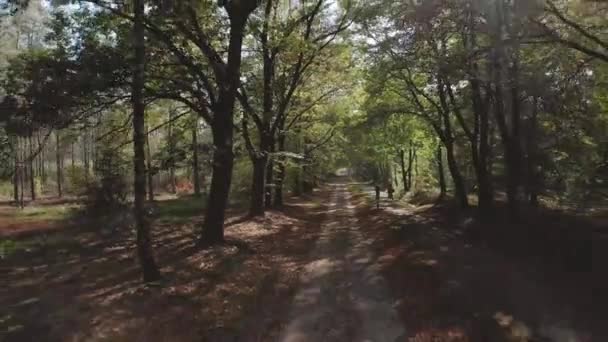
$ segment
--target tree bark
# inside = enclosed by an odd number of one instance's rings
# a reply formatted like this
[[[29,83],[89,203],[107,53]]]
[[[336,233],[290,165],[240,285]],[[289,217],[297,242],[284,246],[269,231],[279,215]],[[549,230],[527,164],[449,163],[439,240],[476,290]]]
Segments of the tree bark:
[[[168,136],[169,154],[170,162],[169,169],[170,179],[171,193],[177,193],[177,188],[175,172],[175,147],[176,143],[173,130],[174,112],[175,111],[171,110],[169,112]]]
[[[200,174],[199,165],[199,160],[198,156],[199,152],[198,143],[198,118],[195,118],[195,123],[192,130],[192,162],[193,176],[192,174],[193,179],[194,193],[198,198],[201,194]]]
[[[14,171],[13,178],[13,195],[15,204],[16,206],[19,202],[19,167],[20,163],[19,156],[19,148],[18,139],[19,138],[15,137],[12,139],[13,143],[14,164],[13,166],[14,168],[13,173]]]
[[[446,145],[445,143],[448,166],[449,171],[453,181],[455,194],[456,199],[459,205],[463,209],[468,209],[469,205],[465,186],[464,181],[459,169],[454,153],[453,146],[453,142],[448,142]]]
[[[213,108],[214,116],[211,127],[212,131],[214,148],[212,176],[206,214],[199,239],[199,244],[208,245],[224,242],[224,221],[232,177],[234,158],[233,152],[234,114],[234,108],[237,92],[240,85],[240,74],[242,47],[245,26],[250,13],[257,7],[257,2],[246,2],[241,1],[225,5],[230,19],[230,28],[228,50],[228,60],[225,66],[222,79],[216,81],[220,84],[217,102]]]
[[[88,137],[87,130],[85,127],[82,139],[83,141],[82,145],[83,159],[84,170],[85,182],[88,183],[89,177],[89,171],[90,167],[89,162],[88,143]]]
[[[149,223],[147,219],[144,206],[146,185],[145,170],[145,154],[144,150],[145,140],[145,109],[143,100],[143,96],[145,65],[145,41],[143,20],[144,20],[144,0],[134,0],[134,19],[133,30],[135,53],[135,60],[132,89],[133,120],[134,140],[133,144],[134,152],[134,215],[136,223],[136,232],[137,249],[139,260],[142,270],[143,282],[152,282],[160,279],[160,272],[154,258],[151,241]]]
[[[266,168],[265,177],[266,177],[264,189],[264,204],[266,209],[267,209],[272,207],[272,188],[274,180],[274,160],[269,156],[266,164]],[[274,153],[274,142],[271,142],[268,150],[270,153]]]
[[[529,204],[534,208],[538,207],[538,195],[540,184],[540,177],[538,169],[538,149],[536,145],[537,141],[538,123],[538,97],[535,96],[533,100],[533,107],[528,130],[527,145],[527,188],[526,190]]]
[[[154,192],[153,176],[152,163],[152,158],[151,149],[149,141],[149,135],[147,127],[145,127],[145,135],[146,157],[145,155],[146,161],[146,166],[147,188],[147,193],[148,201],[152,203],[155,199]]]
[[[402,178],[404,193],[406,193],[410,190],[409,185],[408,179],[408,175],[405,164],[405,150],[401,148],[399,158],[400,156],[400,169],[401,167]]]
[[[415,147],[413,146],[413,142],[410,141],[410,146],[408,156],[408,167],[407,171],[408,177],[408,185],[407,187],[409,192],[412,188],[413,182],[413,167],[414,151]]]
[[[55,131],[56,145],[56,172],[57,194],[60,199],[63,195],[63,190],[62,185],[63,181],[62,166],[62,159],[60,145],[60,136],[59,131]]]
[[[267,161],[267,157],[263,156],[254,156],[252,163],[253,163],[253,173],[251,193],[250,216],[259,216],[264,215],[265,207],[264,203],[265,199],[265,176]]]
[[[274,207],[279,208],[283,207],[284,203],[283,192],[283,187],[286,175],[285,157],[281,155],[277,158],[278,168],[275,183]],[[285,134],[280,134],[278,138],[278,151],[281,153],[285,151],[285,146],[286,138]],[[281,132],[283,129],[281,127]]]
[[[72,139],[71,146],[71,151],[70,155],[71,159],[71,168],[74,169],[75,165],[75,145],[73,140]]]
[[[441,145],[438,145],[437,152],[437,160],[438,176],[440,192],[439,198],[442,199],[445,197],[447,191],[446,186],[445,176],[443,162],[443,154]]]
[[[34,155],[34,151],[32,137],[33,134],[30,130],[30,133],[28,137],[29,155],[29,170],[30,192],[30,197],[32,201],[36,201],[35,173],[34,160],[35,159]]]
[[[20,207],[24,209],[24,202],[25,180],[26,173],[25,168],[25,158],[26,160],[24,143],[22,138],[18,138],[20,146],[19,151],[21,152],[21,156],[20,157],[21,161],[19,169],[20,194],[20,200],[19,198]]]

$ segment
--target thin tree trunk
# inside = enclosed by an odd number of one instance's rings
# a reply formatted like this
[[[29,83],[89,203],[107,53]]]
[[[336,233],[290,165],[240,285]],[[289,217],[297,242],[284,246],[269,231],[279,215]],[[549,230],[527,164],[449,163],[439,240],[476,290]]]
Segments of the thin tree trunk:
[[[198,118],[195,118],[195,124],[193,125],[192,132],[192,166],[193,173],[192,175],[193,179],[194,193],[198,198],[201,194],[200,173],[199,169],[198,146]]]
[[[19,149],[21,153],[21,158],[20,156],[21,161],[19,169],[20,192],[20,207],[23,208],[24,206],[24,201],[25,181],[26,173],[25,166],[25,162],[26,158],[25,153],[25,148],[24,143],[22,138],[19,138],[20,149],[19,147]]]
[[[89,165],[88,144],[88,136],[87,131],[85,128],[84,133],[82,139],[83,140],[82,147],[83,156],[84,168],[85,182],[88,183],[89,177]]]
[[[30,133],[28,137],[29,155],[29,170],[30,192],[30,197],[32,201],[36,200],[35,174],[34,161],[34,151],[32,137],[33,134],[30,130]]]
[[[282,155],[277,158],[278,168],[275,183],[276,183],[275,190],[274,203],[274,207],[281,208],[284,204],[283,191],[283,187],[286,175],[285,159],[286,158]],[[278,138],[278,151],[281,153],[285,151],[285,142],[286,138],[285,134],[280,134]],[[284,129],[281,127],[281,131]]]
[[[412,189],[413,181],[413,175],[412,177],[413,171],[413,167],[414,151],[415,147],[413,146],[413,142],[410,142],[410,147],[408,157],[408,168],[407,172],[408,176],[408,191]]]
[[[57,194],[60,199],[63,195],[63,190],[62,185],[63,181],[62,168],[62,160],[60,146],[60,136],[59,131],[55,131],[56,145],[56,172]]]
[[[144,205],[145,199],[146,178],[145,177],[145,153],[144,149],[145,141],[145,108],[143,100],[143,94],[145,66],[145,48],[144,27],[143,23],[144,17],[144,0],[134,0],[134,20],[133,29],[135,56],[135,60],[132,90],[133,120],[134,140],[133,144],[134,152],[134,215],[136,223],[136,232],[137,250],[140,264],[142,269],[143,281],[148,282],[156,281],[160,279],[160,272],[154,258],[151,241],[149,223],[146,217]]]
[[[259,216],[264,215],[264,211],[265,207],[264,203],[265,199],[265,175],[267,163],[267,157],[263,156],[254,156],[252,161],[253,165],[253,173],[251,193],[251,197],[250,210],[249,212],[250,216]]]
[[[401,149],[399,154],[400,160],[400,164],[402,176],[402,178],[404,193],[407,193],[410,189],[409,187],[408,176],[405,164],[405,150]]]
[[[13,194],[15,205],[18,205],[19,201],[19,154],[18,137],[11,137],[12,144],[13,148]]]
[[[443,154],[441,145],[438,145],[437,152],[437,160],[438,176],[440,192],[439,198],[442,199],[445,197],[447,191],[445,177],[443,162]]]
[[[147,128],[145,128],[145,134],[146,156],[146,165],[147,187],[147,195],[149,203],[154,201],[154,190],[153,177],[152,162],[152,158],[151,149],[149,141],[149,134]]]
[[[171,110],[169,112],[168,136],[169,151],[170,163],[169,168],[170,180],[171,192],[175,194],[177,192],[177,188],[175,172],[175,161],[174,157],[175,153],[175,146],[176,144],[173,130],[174,112],[175,111]]]
[[[265,208],[272,208],[272,188],[274,180],[274,161],[272,157],[268,157],[266,168],[266,173],[265,177],[266,177],[264,194],[264,198]],[[269,152],[274,154],[274,142],[270,142]]]
[[[71,151],[70,155],[71,159],[71,168],[74,169],[75,165],[75,145],[73,140],[72,139],[71,146]]]
[[[533,208],[538,207],[538,192],[540,186],[538,166],[538,149],[536,145],[537,141],[538,127],[538,98],[534,96],[532,114],[530,121],[527,143],[527,152],[528,156],[527,161],[527,191],[529,203]]]

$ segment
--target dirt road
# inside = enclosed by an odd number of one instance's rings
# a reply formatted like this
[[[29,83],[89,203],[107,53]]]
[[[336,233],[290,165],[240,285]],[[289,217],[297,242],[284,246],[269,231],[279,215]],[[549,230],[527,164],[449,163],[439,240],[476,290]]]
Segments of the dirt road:
[[[380,274],[380,268],[370,249],[371,241],[366,239],[363,229],[358,223],[350,199],[350,194],[345,184],[330,184],[333,188],[332,203],[318,240],[310,256],[310,262],[301,278],[301,288],[295,296],[288,323],[280,341],[287,342],[322,341],[402,341],[405,331],[394,308],[395,303],[390,294],[384,279]]]

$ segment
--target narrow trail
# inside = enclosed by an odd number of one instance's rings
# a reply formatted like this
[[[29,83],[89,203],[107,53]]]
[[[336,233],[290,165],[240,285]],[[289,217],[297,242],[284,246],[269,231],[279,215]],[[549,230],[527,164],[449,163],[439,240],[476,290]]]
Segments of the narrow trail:
[[[386,283],[379,270],[379,266],[372,254],[370,247],[371,241],[366,239],[361,226],[357,221],[350,199],[350,194],[345,184],[332,184],[332,200],[328,218],[324,224],[319,238],[310,256],[310,261],[301,277],[301,286],[294,299],[286,328],[280,338],[280,342],[329,341],[378,342],[402,340],[406,332],[400,321]]]

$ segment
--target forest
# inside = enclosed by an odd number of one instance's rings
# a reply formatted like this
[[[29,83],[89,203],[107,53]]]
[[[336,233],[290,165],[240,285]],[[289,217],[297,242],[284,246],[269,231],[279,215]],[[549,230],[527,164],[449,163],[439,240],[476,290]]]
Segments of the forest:
[[[608,237],[608,2],[595,0],[0,0],[0,271],[0,341],[239,341],[572,342],[607,341]]]

